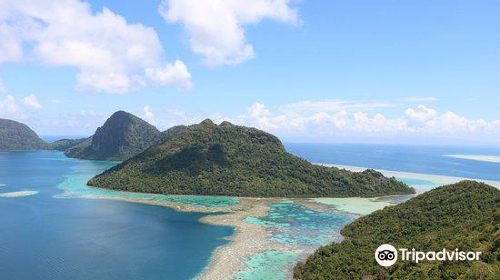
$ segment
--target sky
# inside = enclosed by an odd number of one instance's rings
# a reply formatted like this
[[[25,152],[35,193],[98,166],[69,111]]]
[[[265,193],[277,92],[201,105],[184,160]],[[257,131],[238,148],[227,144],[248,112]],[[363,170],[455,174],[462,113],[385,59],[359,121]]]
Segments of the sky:
[[[13,119],[27,124],[41,135],[89,136],[115,111],[124,110],[139,116],[162,130],[178,124],[194,124],[208,117],[217,122],[225,120],[266,130],[290,142],[421,144],[452,145],[500,145],[500,16],[500,1],[428,0],[411,1],[389,0],[318,1],[308,0],[111,0],[0,0],[0,118]]]

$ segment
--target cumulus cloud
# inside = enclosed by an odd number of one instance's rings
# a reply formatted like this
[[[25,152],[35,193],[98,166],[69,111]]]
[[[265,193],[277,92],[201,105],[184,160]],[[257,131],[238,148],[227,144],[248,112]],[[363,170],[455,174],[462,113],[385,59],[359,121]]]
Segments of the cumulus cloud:
[[[32,94],[25,97],[19,103],[13,95],[8,94],[3,99],[0,99],[0,117],[5,118],[17,120],[25,120],[30,118],[34,118],[38,115],[38,111],[43,107],[37,100],[36,95]]]
[[[144,106],[143,109],[143,119],[144,119],[153,125],[156,125],[156,121],[155,116],[150,107],[151,106]]]
[[[31,94],[22,99],[22,103],[28,108],[34,110],[40,110],[42,107],[43,106],[39,103],[35,94]]]
[[[424,105],[420,105],[416,108],[409,108],[405,111],[405,115],[410,119],[415,121],[422,122],[426,121],[437,116],[437,112],[435,110],[428,108]]]
[[[21,112],[18,105],[17,104],[15,99],[12,95],[8,95],[2,100],[4,101],[0,101],[0,117],[7,118],[22,118],[24,117]]]
[[[163,0],[159,10],[161,14],[168,23],[181,23],[189,44],[193,52],[202,56],[205,63],[212,65],[225,65],[238,64],[254,57],[254,48],[247,40],[245,36],[245,26],[256,24],[265,19],[269,19],[295,25],[299,23],[297,10],[289,5],[292,0]]]
[[[168,64],[162,68],[146,68],[146,77],[155,83],[163,86],[168,85],[174,85],[183,88],[191,88],[192,84],[190,80],[191,76],[185,64],[181,60],[176,60],[174,64]]]
[[[227,120],[243,125],[252,126],[275,133],[281,136],[290,137],[306,137],[313,136],[317,138],[359,137],[369,139],[369,137],[380,137],[393,138],[404,137],[424,139],[428,137],[434,139],[466,139],[474,142],[492,142],[500,140],[500,120],[488,121],[481,119],[468,119],[449,111],[441,114],[435,110],[422,105],[405,110],[401,116],[389,118],[380,113],[370,113],[365,110],[339,108],[338,110],[323,111],[311,110],[300,111],[296,110],[286,110],[282,108],[297,108],[307,104],[316,104],[312,101],[307,103],[302,102],[280,106],[273,110],[261,103],[257,103],[249,107],[246,113]]]
[[[44,64],[55,66],[69,66],[78,68],[77,81],[77,88],[91,91],[115,93],[120,93],[136,89],[146,84],[144,77],[146,69],[161,69],[164,76],[172,76],[176,78],[162,80],[159,85],[167,85],[182,86],[189,83],[189,76],[184,64],[175,63],[176,67],[162,67],[161,63],[162,59],[163,48],[155,30],[140,24],[130,24],[121,16],[106,8],[94,14],[88,3],[77,0],[2,0],[0,6],[0,63],[8,61],[16,62],[31,58]]]
[[[20,104],[15,98],[15,97],[9,94],[2,100],[0,100],[0,117],[4,118],[15,119],[26,119],[33,115],[30,113],[35,113],[41,109],[42,105],[37,101],[36,95],[32,94],[25,97],[21,100]]]

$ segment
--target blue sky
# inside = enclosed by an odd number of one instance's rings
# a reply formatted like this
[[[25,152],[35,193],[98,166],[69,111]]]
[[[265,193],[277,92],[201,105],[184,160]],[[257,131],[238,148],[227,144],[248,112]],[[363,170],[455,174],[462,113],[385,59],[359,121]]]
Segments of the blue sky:
[[[500,101],[500,22],[498,1],[379,1],[195,0],[154,0],[102,1],[53,0],[48,6],[45,0],[22,4],[6,0],[0,9],[0,79],[0,117],[14,119],[27,123],[42,135],[89,135],[114,111],[122,109],[144,118],[161,129],[177,124],[195,123],[207,117],[220,121],[226,119],[240,124],[255,126],[275,133],[287,141],[458,144],[496,144],[500,139],[500,116],[498,112]]]

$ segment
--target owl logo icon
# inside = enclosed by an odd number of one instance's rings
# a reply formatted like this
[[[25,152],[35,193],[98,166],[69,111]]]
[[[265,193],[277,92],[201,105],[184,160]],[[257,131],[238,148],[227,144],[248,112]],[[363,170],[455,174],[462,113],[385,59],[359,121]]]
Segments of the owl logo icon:
[[[397,260],[397,250],[392,245],[388,244],[384,244],[380,246],[376,250],[375,254],[375,258],[378,264],[382,266],[387,267],[392,266]]]

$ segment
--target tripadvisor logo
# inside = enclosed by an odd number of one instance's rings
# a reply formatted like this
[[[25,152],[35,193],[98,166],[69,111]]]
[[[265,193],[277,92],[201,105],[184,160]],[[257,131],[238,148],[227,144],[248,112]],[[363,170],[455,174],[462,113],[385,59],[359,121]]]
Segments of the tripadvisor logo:
[[[384,244],[380,246],[376,250],[375,254],[375,258],[379,265],[386,267],[391,266],[397,261],[397,251],[392,245],[388,244]]]
[[[457,249],[450,251],[446,249],[437,252],[431,251],[427,252],[417,251],[414,248],[410,250],[405,248],[401,248],[398,250],[394,247],[389,244],[383,244],[377,248],[375,254],[375,258],[378,264],[382,266],[387,267],[392,266],[398,259],[398,252],[399,251],[401,261],[411,261],[417,263],[424,260],[431,261],[466,261],[464,260],[472,261],[476,261],[480,259],[481,252],[468,252],[460,251]]]

